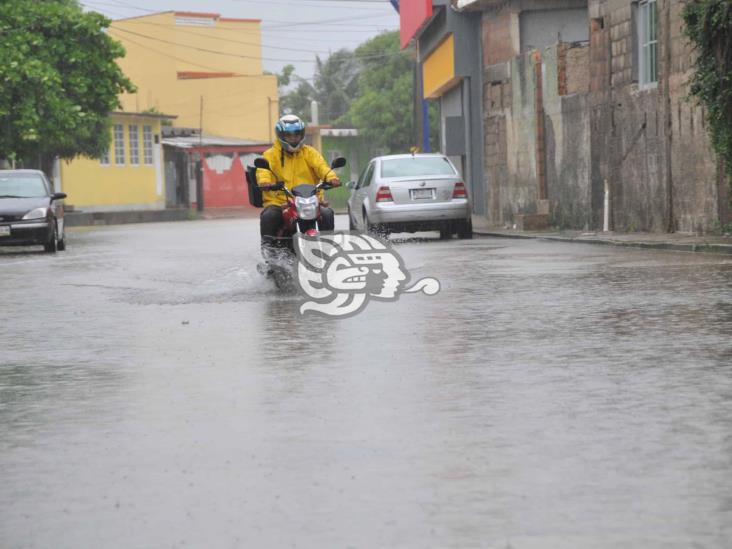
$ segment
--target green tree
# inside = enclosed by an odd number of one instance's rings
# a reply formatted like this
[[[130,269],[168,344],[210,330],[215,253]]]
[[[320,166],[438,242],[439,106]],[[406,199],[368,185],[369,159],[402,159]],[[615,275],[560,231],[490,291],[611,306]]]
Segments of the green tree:
[[[281,73],[273,73],[269,71],[264,71],[263,74],[268,75],[275,75],[277,78],[277,82],[278,88],[283,88],[289,85],[294,72],[295,68],[292,64],[288,64],[283,67]]]
[[[98,13],[84,12],[76,0],[0,0],[0,156],[30,159],[37,162],[55,157],[70,158],[77,156],[99,157],[110,145],[109,113],[119,106],[118,93],[134,91],[134,87],[121,71],[114,60],[124,55],[124,48],[103,31],[111,22]]]
[[[360,66],[353,52],[342,49],[330,55],[326,61],[322,61],[319,57],[316,57],[316,69],[314,82],[315,98],[319,102],[320,122],[324,124],[331,124],[346,114],[356,93],[357,89]]]
[[[311,109],[311,101],[315,98],[316,94],[314,87],[307,81],[297,76],[293,77],[299,82],[296,88],[285,94],[280,97],[280,109],[282,113],[294,114],[306,120],[312,120],[310,111]]]
[[[393,153],[409,151],[410,147],[415,146],[414,106],[414,64],[411,51],[400,51],[398,31],[381,33],[356,49],[356,56],[363,65],[358,80],[358,92],[347,115],[343,120],[352,123],[374,146],[384,148]]]
[[[318,101],[320,124],[332,124],[349,110],[352,99],[355,95],[357,88],[357,79],[360,68],[359,64],[352,51],[342,49],[337,51],[324,60],[316,55],[316,67],[312,84],[304,79],[294,76],[299,82],[295,89],[281,97],[281,110],[312,120],[311,111],[311,101]]]

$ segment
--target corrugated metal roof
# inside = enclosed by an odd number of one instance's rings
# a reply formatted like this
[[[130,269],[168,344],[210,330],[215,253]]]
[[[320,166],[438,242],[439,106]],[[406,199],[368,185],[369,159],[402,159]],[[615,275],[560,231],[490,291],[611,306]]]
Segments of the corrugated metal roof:
[[[164,113],[150,112],[135,112],[117,111],[113,111],[111,114],[119,116],[147,117],[153,118],[166,119],[176,119],[179,117],[176,115],[169,115]]]
[[[178,148],[188,148],[212,146],[264,146],[268,147],[272,144],[266,142],[227,137],[205,135],[201,136],[195,135],[189,136],[170,136],[162,138],[162,144]]]

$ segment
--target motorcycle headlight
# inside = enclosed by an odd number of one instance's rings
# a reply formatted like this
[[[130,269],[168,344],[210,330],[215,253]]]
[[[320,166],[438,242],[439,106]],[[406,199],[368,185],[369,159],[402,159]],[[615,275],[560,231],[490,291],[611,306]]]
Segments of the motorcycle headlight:
[[[27,220],[42,219],[46,217],[47,215],[48,208],[44,207],[40,207],[33,210],[24,215],[22,219]]]
[[[295,202],[299,218],[305,220],[313,220],[317,218],[318,200],[318,196],[315,196],[306,198],[302,197],[297,197]]]

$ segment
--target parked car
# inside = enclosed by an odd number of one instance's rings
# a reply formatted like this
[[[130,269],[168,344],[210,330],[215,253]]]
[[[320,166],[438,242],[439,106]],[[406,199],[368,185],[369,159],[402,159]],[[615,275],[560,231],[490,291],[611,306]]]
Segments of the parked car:
[[[460,239],[472,238],[471,208],[466,186],[457,170],[447,157],[441,154],[404,154],[383,156],[372,159],[357,181],[348,184],[351,190],[348,206],[349,223],[350,229],[381,234],[438,230],[442,239],[450,238],[456,233]]]
[[[43,245],[46,252],[52,253],[65,249],[64,217],[62,199],[66,198],[66,193],[54,193],[53,188],[43,172],[36,170],[0,170],[0,246],[16,246]]]

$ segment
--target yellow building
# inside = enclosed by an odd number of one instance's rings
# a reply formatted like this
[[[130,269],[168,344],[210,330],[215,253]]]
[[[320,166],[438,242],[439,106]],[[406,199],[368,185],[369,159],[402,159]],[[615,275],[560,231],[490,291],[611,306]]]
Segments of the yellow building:
[[[278,96],[276,75],[263,75],[260,20],[224,18],[214,13],[167,12],[113,21],[108,33],[125,46],[127,55],[118,62],[123,71],[138,88],[137,93],[120,96],[124,111],[139,112],[153,110],[177,115],[176,126],[202,128],[204,134],[271,142],[273,126],[278,116]]]
[[[59,161],[56,168],[55,187],[57,191],[64,192],[68,195],[66,203],[75,209],[89,212],[102,211],[120,211],[162,209],[166,207],[161,137],[161,125],[163,120],[171,117],[155,114],[116,112],[111,114],[113,139],[109,151],[100,159],[77,158],[69,161]]]

